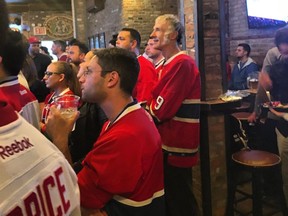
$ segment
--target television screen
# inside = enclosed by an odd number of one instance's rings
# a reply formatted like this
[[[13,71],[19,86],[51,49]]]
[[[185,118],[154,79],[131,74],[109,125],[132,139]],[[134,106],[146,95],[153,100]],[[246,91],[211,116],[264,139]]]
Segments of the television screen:
[[[288,22],[288,10],[287,12],[288,4],[288,0],[246,0],[247,5],[248,23],[249,28],[259,28],[280,27],[285,26]]]

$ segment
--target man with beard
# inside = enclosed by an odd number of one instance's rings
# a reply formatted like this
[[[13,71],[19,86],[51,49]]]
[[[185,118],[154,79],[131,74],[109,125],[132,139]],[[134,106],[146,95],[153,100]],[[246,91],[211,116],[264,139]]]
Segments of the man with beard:
[[[76,42],[70,46],[68,52],[68,61],[75,64],[79,69],[79,67],[80,63],[84,62],[84,59],[86,54],[89,50],[87,46],[83,43],[79,42]]]
[[[48,66],[51,62],[51,59],[47,55],[40,53],[40,45],[41,43],[37,37],[33,36],[32,36],[28,38],[29,46],[28,50],[29,54],[33,60],[35,64],[37,71],[38,78],[41,80],[44,76],[44,74]]]

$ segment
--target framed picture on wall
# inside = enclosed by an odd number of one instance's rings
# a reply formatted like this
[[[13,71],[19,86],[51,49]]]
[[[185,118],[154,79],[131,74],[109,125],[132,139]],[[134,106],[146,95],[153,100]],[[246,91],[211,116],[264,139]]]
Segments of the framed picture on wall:
[[[103,33],[100,33],[99,36],[100,48],[106,48],[105,35],[104,31]]]
[[[93,47],[97,49],[100,48],[99,39],[99,34],[96,34],[94,37],[95,43],[95,47]]]

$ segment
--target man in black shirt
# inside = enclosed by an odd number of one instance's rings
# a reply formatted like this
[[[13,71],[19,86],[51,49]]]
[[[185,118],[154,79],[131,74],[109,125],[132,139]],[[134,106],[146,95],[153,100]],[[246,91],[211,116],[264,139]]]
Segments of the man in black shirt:
[[[35,64],[37,71],[38,77],[40,80],[44,77],[44,73],[51,62],[51,59],[46,55],[40,53],[40,43],[41,43],[37,37],[33,36],[32,36],[28,39],[30,46],[29,44],[28,52],[29,50],[29,54],[32,58]]]

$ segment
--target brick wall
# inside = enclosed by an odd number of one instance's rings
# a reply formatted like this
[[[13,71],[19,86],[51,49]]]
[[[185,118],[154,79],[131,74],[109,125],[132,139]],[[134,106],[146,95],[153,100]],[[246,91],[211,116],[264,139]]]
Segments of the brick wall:
[[[88,20],[88,37],[104,32],[105,32],[106,43],[106,47],[113,34],[117,34],[123,27],[128,27],[137,29],[140,33],[142,38],[142,48],[148,39],[153,27],[155,18],[160,15],[166,13],[170,13],[177,14],[178,10],[178,0],[114,0],[112,1],[106,1],[104,10],[100,11],[95,14],[88,14],[87,18]]]
[[[184,0],[184,14],[185,26],[186,44],[186,49],[188,53],[191,57],[195,58],[195,46],[194,27],[194,1],[192,0]]]
[[[117,33],[121,27],[122,7],[122,1],[120,0],[107,1],[109,0],[105,1],[105,8],[102,10],[96,13],[87,13],[87,36],[90,37],[97,34],[105,32],[106,47],[107,46],[110,39],[112,39],[112,35]]]

